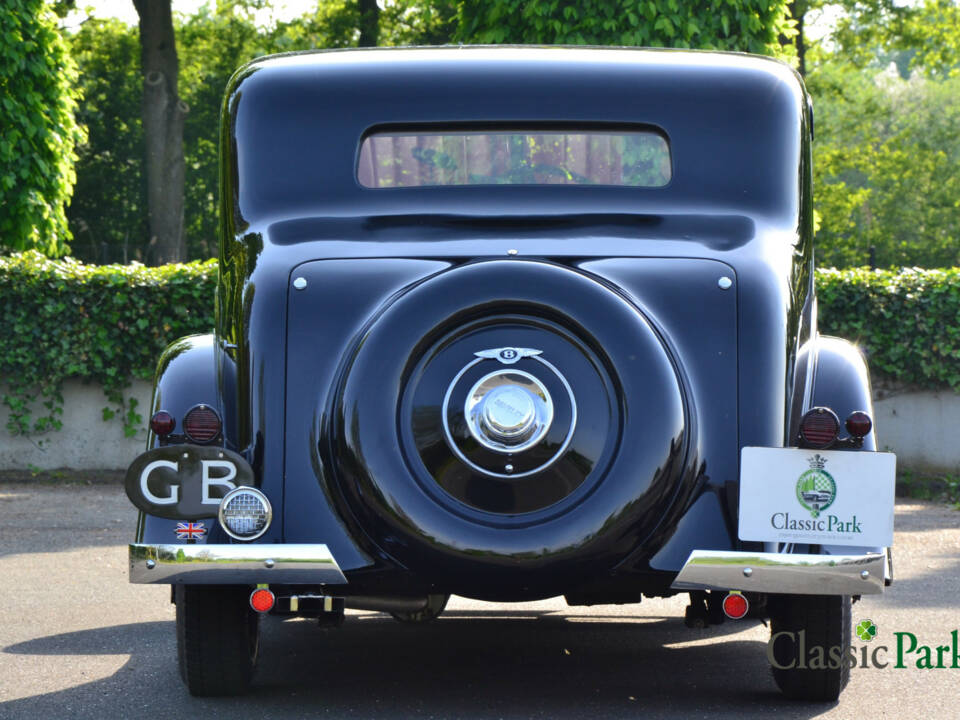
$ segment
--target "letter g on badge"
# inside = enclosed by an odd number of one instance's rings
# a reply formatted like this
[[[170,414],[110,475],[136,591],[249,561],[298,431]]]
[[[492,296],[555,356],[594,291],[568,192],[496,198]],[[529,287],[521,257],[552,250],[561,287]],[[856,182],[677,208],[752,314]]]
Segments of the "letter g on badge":
[[[149,479],[152,472],[159,468],[167,468],[171,469],[176,473],[179,469],[178,464],[167,460],[154,460],[146,465],[146,467],[141,471],[139,484],[140,490],[144,497],[149,501],[158,505],[165,505],[176,504],[179,499],[179,487],[175,485],[169,485],[169,495],[165,497],[159,497],[153,494],[149,488]]]

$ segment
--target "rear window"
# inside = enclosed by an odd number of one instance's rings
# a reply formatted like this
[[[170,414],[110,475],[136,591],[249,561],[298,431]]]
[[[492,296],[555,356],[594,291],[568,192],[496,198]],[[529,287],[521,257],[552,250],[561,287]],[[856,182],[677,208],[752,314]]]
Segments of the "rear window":
[[[669,183],[672,170],[669,145],[665,137],[654,130],[600,131],[570,130],[439,131],[421,132],[374,132],[362,141],[357,174],[360,185],[369,188],[487,185],[595,185],[641,187],[661,187]]]

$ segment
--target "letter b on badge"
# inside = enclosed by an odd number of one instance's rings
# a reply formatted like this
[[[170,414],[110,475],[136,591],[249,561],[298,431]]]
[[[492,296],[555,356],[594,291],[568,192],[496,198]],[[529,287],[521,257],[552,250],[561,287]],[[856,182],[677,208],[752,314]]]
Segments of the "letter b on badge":
[[[219,505],[223,495],[237,487],[232,481],[236,477],[237,471],[235,464],[228,460],[201,460],[202,468],[202,498],[201,502],[205,505]],[[224,488],[224,492],[218,497],[212,497],[210,491],[215,485]],[[214,477],[210,475],[213,468],[227,470],[227,474]]]

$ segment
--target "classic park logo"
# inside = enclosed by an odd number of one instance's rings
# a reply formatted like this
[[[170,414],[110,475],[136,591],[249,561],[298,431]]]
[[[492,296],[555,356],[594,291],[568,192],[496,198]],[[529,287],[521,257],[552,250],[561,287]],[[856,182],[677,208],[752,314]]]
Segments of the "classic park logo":
[[[823,456],[817,454],[809,459],[810,469],[804,472],[797,481],[796,490],[797,498],[801,505],[808,510],[813,518],[818,518],[821,512],[833,504],[836,498],[837,490],[836,484],[832,476],[824,469],[827,461]]]
[[[837,669],[844,662],[851,668],[898,669],[913,668],[923,670],[946,669],[960,670],[960,631],[954,629],[945,640],[947,644],[929,645],[920,643],[919,638],[911,632],[899,631],[893,633],[896,643],[893,653],[889,645],[876,642],[879,635],[879,628],[871,619],[864,619],[855,626],[856,637],[865,644],[858,646],[851,644],[845,658],[839,646],[830,647],[808,644],[805,629],[797,632],[784,631],[773,634],[768,644],[767,655],[772,665],[779,669]],[[782,654],[773,652],[776,644],[782,651],[784,643],[792,644],[792,652]],[[790,657],[789,664],[777,659],[778,654],[781,658]]]
[[[855,515],[845,521],[836,515],[827,515],[821,519],[821,513],[834,504],[837,497],[837,485],[833,477],[825,468],[828,459],[818,453],[808,459],[809,468],[800,475],[796,484],[796,498],[799,504],[810,513],[811,519],[793,517],[789,512],[776,512],[772,514],[770,522],[772,527],[777,530],[808,531],[850,536],[862,533],[861,523]]]

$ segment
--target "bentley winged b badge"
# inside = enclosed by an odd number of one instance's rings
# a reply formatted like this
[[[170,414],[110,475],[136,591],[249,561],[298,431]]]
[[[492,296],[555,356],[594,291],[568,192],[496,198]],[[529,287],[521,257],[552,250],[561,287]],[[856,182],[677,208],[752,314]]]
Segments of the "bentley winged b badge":
[[[542,354],[542,350],[527,348],[504,347],[502,348],[491,349],[475,352],[474,355],[481,358],[490,359],[495,359],[504,364],[509,365],[514,364],[523,358],[536,356]]]

